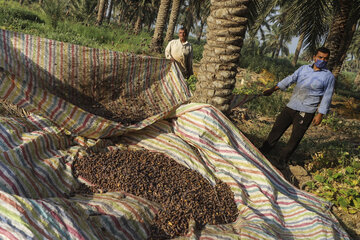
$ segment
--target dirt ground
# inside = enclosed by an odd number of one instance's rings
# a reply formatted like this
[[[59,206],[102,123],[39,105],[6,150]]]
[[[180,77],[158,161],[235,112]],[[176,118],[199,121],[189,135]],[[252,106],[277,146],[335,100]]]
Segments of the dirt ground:
[[[341,118],[334,123],[332,127],[324,124],[317,126],[310,126],[298,148],[293,155],[291,159],[291,163],[286,169],[281,170],[285,178],[300,189],[307,190],[306,183],[312,180],[312,177],[306,169],[311,161],[312,148],[326,151],[329,146],[335,146],[341,143],[353,144],[354,148],[360,146],[360,100],[355,99],[351,99],[353,105],[349,107],[349,103],[341,101],[332,103],[332,111],[336,112]],[[230,120],[234,123],[255,146],[260,147],[262,143],[266,138],[275,120],[275,117],[268,117],[258,116],[249,112],[243,105],[243,108],[237,108],[233,109],[229,116]],[[360,213],[350,214],[337,207],[333,206],[332,211],[347,232],[351,235],[352,239],[360,239]],[[291,127],[285,133],[275,148],[266,156],[270,161],[275,163],[278,158],[278,154],[286,143],[290,134]]]

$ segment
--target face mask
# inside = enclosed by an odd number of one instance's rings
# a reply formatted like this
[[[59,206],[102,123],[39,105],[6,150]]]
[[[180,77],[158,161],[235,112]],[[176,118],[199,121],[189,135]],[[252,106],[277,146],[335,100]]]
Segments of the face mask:
[[[315,66],[320,69],[322,69],[326,67],[327,63],[327,61],[322,60],[318,60],[315,62]]]

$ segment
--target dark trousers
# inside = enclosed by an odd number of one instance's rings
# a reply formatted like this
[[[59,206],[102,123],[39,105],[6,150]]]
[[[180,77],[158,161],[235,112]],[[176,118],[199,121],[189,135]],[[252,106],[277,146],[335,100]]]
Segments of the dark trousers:
[[[288,128],[292,124],[293,126],[290,138],[287,144],[280,154],[280,162],[287,162],[292,154],[294,152],[311,123],[315,113],[305,113],[297,111],[287,107],[285,107],[282,111],[277,117],[273,127],[267,139],[259,150],[263,153],[268,153],[276,144],[283,134]]]

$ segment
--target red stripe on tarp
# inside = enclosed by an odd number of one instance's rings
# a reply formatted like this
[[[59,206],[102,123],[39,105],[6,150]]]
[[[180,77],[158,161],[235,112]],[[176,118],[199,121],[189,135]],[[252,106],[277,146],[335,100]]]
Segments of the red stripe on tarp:
[[[76,229],[69,225],[65,223],[66,222],[62,220],[56,212],[52,210],[42,202],[40,202],[43,207],[47,210],[47,213],[51,213],[50,214],[54,219],[55,220],[60,224],[66,227],[66,230],[70,233],[72,237],[76,237],[76,239],[78,239],[85,240],[84,236],[81,235]]]
[[[42,235],[48,239],[53,239],[51,236],[44,232],[42,228],[37,225],[36,224],[29,216],[26,210],[20,205],[14,201],[9,198],[8,198],[3,194],[0,191],[0,200],[1,200],[11,205],[25,217],[29,224],[30,225],[34,228]]]
[[[17,188],[13,182],[2,172],[0,170],[0,177],[9,185],[10,185],[16,195],[20,195],[18,190],[17,189]]]
[[[82,125],[76,129],[74,129],[75,134],[76,133],[80,132],[83,128],[85,128],[86,125],[89,120],[92,116],[92,114],[86,114],[86,116],[85,120],[84,120]]]
[[[58,112],[62,105],[64,101],[62,98],[59,98],[59,100],[57,106],[51,113],[49,117],[51,119],[53,119],[54,115]]]
[[[7,237],[7,239],[13,240],[12,239],[16,240],[17,239],[12,233],[7,230],[0,227],[0,235],[2,235],[6,237]]]
[[[126,239],[132,240],[132,239],[136,240],[131,236],[131,234],[127,232],[125,228],[122,228],[118,220],[115,216],[111,214],[107,214],[101,207],[97,205],[89,204],[89,205],[94,207],[96,208],[98,212],[105,214],[111,218],[112,220],[112,221],[118,230],[119,230],[128,238]]]

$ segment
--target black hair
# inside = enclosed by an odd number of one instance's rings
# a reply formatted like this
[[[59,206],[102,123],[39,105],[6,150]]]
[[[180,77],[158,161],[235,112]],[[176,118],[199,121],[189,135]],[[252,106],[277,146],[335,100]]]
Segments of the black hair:
[[[330,50],[328,48],[324,47],[320,47],[316,49],[314,56],[316,56],[318,52],[327,53],[330,57]]]

